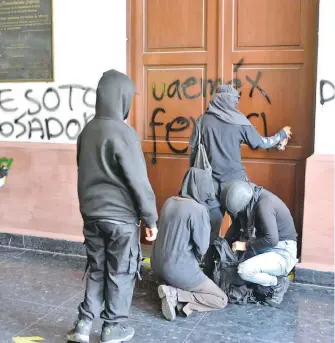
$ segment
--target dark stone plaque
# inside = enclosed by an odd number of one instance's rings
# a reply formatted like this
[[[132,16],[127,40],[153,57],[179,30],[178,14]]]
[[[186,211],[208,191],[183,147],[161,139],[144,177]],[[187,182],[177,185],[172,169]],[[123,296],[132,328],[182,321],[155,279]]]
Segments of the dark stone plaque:
[[[0,82],[27,81],[53,81],[52,17],[52,0],[0,0]]]

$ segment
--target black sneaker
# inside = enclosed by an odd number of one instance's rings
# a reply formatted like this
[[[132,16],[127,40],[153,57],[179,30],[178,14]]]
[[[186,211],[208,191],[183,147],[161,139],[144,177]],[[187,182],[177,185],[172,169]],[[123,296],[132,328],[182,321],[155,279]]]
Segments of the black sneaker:
[[[164,316],[167,320],[171,321],[175,320],[176,316],[176,308],[178,303],[177,296],[177,289],[173,287],[164,285],[160,285],[158,288],[158,294],[160,298],[162,301],[162,312]]]
[[[265,302],[269,305],[273,307],[280,308],[280,304],[282,303],[283,299],[283,298],[289,287],[289,282],[288,278],[284,277],[278,277],[277,285],[273,287],[272,288],[272,294],[266,298]]]
[[[127,325],[123,324],[115,323],[117,324],[109,324],[105,323],[103,326],[102,331],[100,338],[100,343],[115,343],[128,342],[134,337],[135,333],[135,329]]]
[[[72,328],[66,335],[65,338],[68,341],[82,343],[88,343],[89,341],[90,332],[92,327],[92,321],[87,319],[79,319],[75,322],[73,330]]]

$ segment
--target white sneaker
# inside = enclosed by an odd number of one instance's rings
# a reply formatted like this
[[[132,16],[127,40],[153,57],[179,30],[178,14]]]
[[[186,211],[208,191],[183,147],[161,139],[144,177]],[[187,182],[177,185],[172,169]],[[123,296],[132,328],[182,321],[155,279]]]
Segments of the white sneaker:
[[[161,300],[162,298],[162,312],[164,316],[167,320],[171,321],[175,320],[176,316],[176,307],[178,302],[177,297],[177,289],[173,287],[164,285],[160,285],[158,288],[158,294],[160,298]]]

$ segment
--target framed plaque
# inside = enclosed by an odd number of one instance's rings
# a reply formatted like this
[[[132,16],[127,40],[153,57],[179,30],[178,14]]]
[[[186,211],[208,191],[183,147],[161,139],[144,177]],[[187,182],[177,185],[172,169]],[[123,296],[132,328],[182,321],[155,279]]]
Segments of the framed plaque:
[[[52,30],[52,0],[0,0],[0,82],[26,82],[53,81],[54,77],[53,72],[53,53]]]

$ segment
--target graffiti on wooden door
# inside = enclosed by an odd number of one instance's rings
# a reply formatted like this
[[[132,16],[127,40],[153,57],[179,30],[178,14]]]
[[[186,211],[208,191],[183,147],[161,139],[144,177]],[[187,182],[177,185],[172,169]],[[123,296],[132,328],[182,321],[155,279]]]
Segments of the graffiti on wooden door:
[[[178,79],[168,84],[163,83],[159,90],[155,82],[152,85],[152,96],[155,101],[158,102],[157,107],[153,111],[151,116],[150,125],[152,131],[153,149],[152,164],[157,163],[157,142],[156,127],[163,126],[165,122],[159,121],[158,117],[166,114],[166,110],[158,104],[166,97],[171,98],[177,97],[180,100],[187,99],[191,100],[199,98],[200,96],[204,97],[208,94],[212,97],[216,92],[217,88],[225,82],[220,78],[214,80],[210,79],[206,80],[192,76],[183,81]],[[188,150],[188,146],[181,149],[174,147],[170,139],[171,133],[186,131],[192,124],[192,130],[196,124],[196,119],[192,116],[178,116],[171,121],[165,124],[165,140],[170,150],[176,154],[185,154]],[[262,74],[259,70],[256,77],[254,80],[246,74],[245,81],[251,84],[251,88],[248,95],[251,99],[256,91],[260,92],[266,101],[271,105],[271,101],[269,96],[260,84]],[[248,119],[255,117],[261,119],[263,124],[264,136],[268,136],[268,131],[266,115],[264,112],[258,113],[253,112],[247,115]],[[225,83],[234,86],[242,96],[240,89],[242,88],[243,84],[241,78],[235,78]],[[242,58],[234,67],[234,74],[243,66],[244,59]],[[192,87],[197,85],[200,86],[200,90],[196,93],[190,94],[188,88]]]

